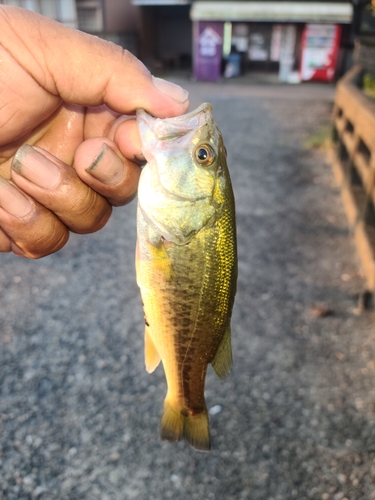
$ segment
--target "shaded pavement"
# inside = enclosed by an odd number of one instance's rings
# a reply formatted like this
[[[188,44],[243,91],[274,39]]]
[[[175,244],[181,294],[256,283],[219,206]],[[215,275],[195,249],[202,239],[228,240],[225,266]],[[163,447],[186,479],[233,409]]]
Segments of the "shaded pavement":
[[[208,454],[197,453],[185,443],[171,444],[159,442],[158,428],[165,390],[164,374],[160,366],[152,376],[145,372],[143,362],[143,316],[134,272],[135,204],[116,210],[106,228],[93,236],[72,236],[67,246],[57,254],[34,262],[7,255],[0,255],[0,500],[144,500],[189,499],[204,500],[375,499],[375,354],[374,313],[357,311],[357,296],[364,286],[354,246],[348,233],[346,219],[324,152],[306,148],[306,142],[329,123],[334,88],[326,85],[213,85],[186,82],[194,105],[209,100],[227,148],[237,204],[239,252],[239,283],[232,324],[234,367],[229,379],[221,383],[210,369],[206,384],[206,397],[211,416],[212,451]],[[334,312],[328,317],[318,317],[323,305]]]

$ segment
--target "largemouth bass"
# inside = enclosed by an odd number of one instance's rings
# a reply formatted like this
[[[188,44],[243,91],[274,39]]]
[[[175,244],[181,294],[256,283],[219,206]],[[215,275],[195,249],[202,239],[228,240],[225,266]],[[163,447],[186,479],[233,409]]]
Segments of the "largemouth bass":
[[[142,110],[138,110],[137,119],[143,146],[143,153],[147,161],[140,178],[138,196],[136,270],[145,314],[145,362],[147,371],[151,374],[162,360],[168,387],[161,424],[161,439],[169,441],[184,439],[197,450],[210,450],[208,415],[204,397],[204,388],[207,366],[209,362],[218,376],[223,379],[229,374],[232,362],[230,320],[236,290],[237,268],[235,216],[233,192],[226,162],[226,152],[221,135],[212,117],[212,105],[205,103],[192,112],[176,118],[155,119]]]

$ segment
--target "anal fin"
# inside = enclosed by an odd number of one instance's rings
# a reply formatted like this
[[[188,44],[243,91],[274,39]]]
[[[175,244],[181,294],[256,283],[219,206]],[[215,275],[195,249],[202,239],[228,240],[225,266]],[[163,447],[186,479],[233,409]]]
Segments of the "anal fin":
[[[214,358],[211,362],[211,365],[217,375],[221,379],[225,379],[230,372],[232,365],[231,333],[230,326],[228,326],[225,332]]]
[[[159,364],[161,360],[160,356],[150,335],[149,327],[146,324],[145,331],[144,339],[145,345],[145,364],[147,373],[152,373],[156,369]]]

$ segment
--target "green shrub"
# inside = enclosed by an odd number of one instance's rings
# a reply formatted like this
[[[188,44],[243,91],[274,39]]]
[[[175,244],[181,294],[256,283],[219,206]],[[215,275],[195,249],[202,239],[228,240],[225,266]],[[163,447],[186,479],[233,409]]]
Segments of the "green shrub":
[[[375,99],[375,77],[367,73],[366,73],[363,78],[363,89],[364,93],[370,97]]]

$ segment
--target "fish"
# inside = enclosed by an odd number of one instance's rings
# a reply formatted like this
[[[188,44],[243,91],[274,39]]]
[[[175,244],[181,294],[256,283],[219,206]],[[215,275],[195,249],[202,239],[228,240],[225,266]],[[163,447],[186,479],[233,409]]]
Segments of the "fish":
[[[233,191],[226,160],[227,155],[221,134],[212,116],[212,105],[204,103],[195,110],[182,116],[164,119],[154,118],[142,109],[137,110],[137,122],[142,144],[142,151],[147,163],[142,169],[138,190],[136,263],[137,283],[140,289],[145,317],[145,369],[151,374],[162,361],[168,387],[160,427],[160,439],[172,442],[184,440],[197,450],[208,451],[210,447],[209,419],[204,396],[205,377],[209,363],[220,379],[225,379],[232,367],[231,331],[230,323],[237,283],[237,261],[235,207]]]

